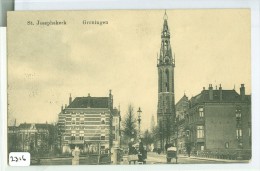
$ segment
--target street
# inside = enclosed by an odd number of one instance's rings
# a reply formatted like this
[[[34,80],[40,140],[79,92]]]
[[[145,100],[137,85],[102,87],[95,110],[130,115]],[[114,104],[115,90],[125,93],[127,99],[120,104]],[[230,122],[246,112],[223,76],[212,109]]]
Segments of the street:
[[[250,161],[246,160],[232,160],[218,159],[208,158],[190,157],[182,155],[178,156],[177,164],[215,164],[234,163],[247,163]],[[72,163],[71,159],[72,160],[71,156],[66,158],[49,158],[41,159],[39,164],[37,165],[71,165]],[[146,164],[167,164],[166,159],[166,155],[164,154],[159,154],[152,152],[148,152],[146,162]],[[79,162],[80,165],[88,165],[97,164],[97,160],[93,157],[87,157],[89,158],[84,157],[80,157]],[[125,155],[120,163],[116,163],[118,164],[123,165],[128,165],[128,157],[129,156]],[[171,162],[171,164],[176,164],[176,160],[174,157]],[[110,164],[108,163],[102,163],[102,162],[98,164]],[[131,161],[131,165],[135,164]],[[135,162],[136,166],[139,162]]]
[[[211,159],[207,159],[201,158],[191,157],[180,155],[179,156],[177,162],[177,164],[208,164],[225,163],[245,163],[249,161],[243,160],[227,160]],[[152,152],[148,152],[147,157],[147,164],[166,164],[166,155],[164,154],[159,154]],[[172,164],[176,164],[176,160],[174,157],[171,162]]]

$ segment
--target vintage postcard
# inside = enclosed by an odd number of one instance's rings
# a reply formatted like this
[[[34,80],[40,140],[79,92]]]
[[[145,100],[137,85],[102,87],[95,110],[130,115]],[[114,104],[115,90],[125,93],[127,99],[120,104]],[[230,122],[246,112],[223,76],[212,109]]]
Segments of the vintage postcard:
[[[121,10],[77,11],[40,11],[9,12],[7,27],[8,42],[7,47],[8,59],[8,154],[12,152],[27,152],[30,156],[30,165],[102,165],[167,164],[248,163],[251,159],[252,150],[251,111],[251,84],[250,9],[199,9],[195,10]],[[15,160],[15,156],[9,156],[9,161]],[[24,157],[17,157],[17,160],[25,160]]]

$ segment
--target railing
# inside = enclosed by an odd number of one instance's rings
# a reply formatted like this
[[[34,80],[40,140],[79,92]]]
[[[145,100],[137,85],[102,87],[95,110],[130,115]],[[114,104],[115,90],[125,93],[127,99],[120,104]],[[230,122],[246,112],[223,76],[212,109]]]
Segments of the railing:
[[[239,150],[207,150],[199,151],[195,152],[194,150],[191,154],[193,156],[205,158],[225,159],[230,160],[250,160],[251,158],[251,150],[246,150],[243,149]]]

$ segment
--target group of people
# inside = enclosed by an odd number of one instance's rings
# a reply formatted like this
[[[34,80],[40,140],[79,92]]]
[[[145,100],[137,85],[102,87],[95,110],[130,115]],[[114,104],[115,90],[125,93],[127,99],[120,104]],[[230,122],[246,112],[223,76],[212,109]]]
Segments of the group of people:
[[[130,142],[128,144],[128,153],[129,157],[131,155],[137,155],[138,157],[138,162],[140,162],[144,164],[146,163],[145,159],[147,158],[147,153],[146,149],[145,149],[141,138],[140,137],[138,146],[135,146],[134,139],[132,138]],[[131,163],[131,161],[128,162]]]

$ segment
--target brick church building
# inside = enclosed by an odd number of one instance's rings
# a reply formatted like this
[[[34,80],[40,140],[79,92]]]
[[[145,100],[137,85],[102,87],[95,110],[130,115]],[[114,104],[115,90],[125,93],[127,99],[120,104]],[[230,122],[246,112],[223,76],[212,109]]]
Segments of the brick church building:
[[[163,28],[161,34],[161,44],[159,56],[157,60],[158,76],[158,94],[157,117],[157,125],[159,126],[161,134],[160,136],[161,142],[160,141],[161,147],[159,148],[163,148],[163,144],[170,142],[171,140],[173,129],[173,123],[175,120],[175,105],[174,82],[174,71],[175,63],[174,54],[172,51],[170,40],[170,33],[168,25],[168,17],[166,13],[165,12],[164,19]]]

